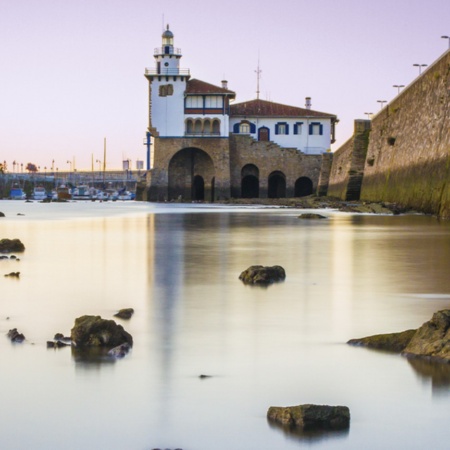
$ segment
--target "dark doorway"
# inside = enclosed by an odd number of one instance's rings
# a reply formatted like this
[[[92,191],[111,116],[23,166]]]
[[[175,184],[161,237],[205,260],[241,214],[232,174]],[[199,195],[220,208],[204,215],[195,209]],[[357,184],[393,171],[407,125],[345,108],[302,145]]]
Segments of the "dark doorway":
[[[203,201],[205,197],[204,180],[200,175],[196,175],[193,180],[193,188],[192,199],[195,200],[199,200]]]
[[[307,177],[301,177],[296,180],[295,185],[295,197],[301,197],[311,195],[313,192],[313,184],[312,180]]]
[[[269,141],[269,129],[266,127],[262,127],[258,129],[258,140],[261,141]]]
[[[284,174],[281,172],[274,172],[269,176],[268,185],[268,198],[286,198],[286,182]]]
[[[252,175],[247,175],[242,179],[241,186],[241,197],[244,198],[259,198],[259,182],[258,178]]]

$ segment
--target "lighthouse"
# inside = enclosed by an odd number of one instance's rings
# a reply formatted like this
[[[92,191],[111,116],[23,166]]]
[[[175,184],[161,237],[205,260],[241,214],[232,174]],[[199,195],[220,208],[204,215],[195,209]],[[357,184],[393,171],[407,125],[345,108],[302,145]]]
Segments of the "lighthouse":
[[[166,29],[162,34],[162,45],[154,50],[155,68],[145,68],[145,76],[149,82],[149,130],[154,136],[165,137],[182,136],[184,133],[184,93],[186,89],[186,84],[190,77],[189,69],[184,69],[180,68],[181,50],[174,47],[174,36],[168,24]]]

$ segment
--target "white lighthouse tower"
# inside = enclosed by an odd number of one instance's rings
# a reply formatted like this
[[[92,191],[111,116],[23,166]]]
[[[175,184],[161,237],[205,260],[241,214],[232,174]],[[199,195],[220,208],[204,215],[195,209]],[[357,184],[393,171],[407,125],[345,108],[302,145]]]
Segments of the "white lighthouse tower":
[[[180,49],[174,48],[174,36],[167,24],[167,28],[162,35],[162,46],[154,50],[154,55],[156,67],[152,69],[148,68],[145,71],[145,76],[149,81],[149,129],[153,135],[161,137],[180,137],[184,135],[184,93],[186,89],[186,84],[190,77],[189,69],[181,69],[179,65],[182,54]]]

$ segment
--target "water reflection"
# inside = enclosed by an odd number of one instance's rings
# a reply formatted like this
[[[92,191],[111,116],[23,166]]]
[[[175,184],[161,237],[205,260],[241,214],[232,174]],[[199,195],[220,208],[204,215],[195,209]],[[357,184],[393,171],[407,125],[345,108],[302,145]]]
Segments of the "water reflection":
[[[433,395],[450,394],[450,364],[428,361],[423,359],[413,358],[407,358],[408,362],[420,379],[427,382],[431,381]]]

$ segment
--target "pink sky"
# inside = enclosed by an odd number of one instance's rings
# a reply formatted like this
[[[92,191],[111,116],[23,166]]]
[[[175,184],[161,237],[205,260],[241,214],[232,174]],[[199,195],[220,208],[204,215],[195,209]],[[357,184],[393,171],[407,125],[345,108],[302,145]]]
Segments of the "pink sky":
[[[262,71],[260,98],[302,107],[306,96],[311,96],[313,109],[338,115],[337,141],[331,149],[335,150],[352,135],[353,119],[366,118],[365,112],[379,112],[378,100],[391,100],[396,94],[395,84],[408,85],[419,73],[414,63],[430,64],[448,49],[449,43],[442,35],[450,35],[450,0],[334,0],[222,1],[88,0],[0,0],[0,57],[2,62],[0,80],[0,161],[6,161],[11,171],[13,160],[24,165],[29,162],[49,169],[53,159],[58,170],[69,170],[74,157],[76,169],[91,169],[91,158],[103,160],[103,139],[107,137],[107,168],[121,168],[122,159],[131,159],[133,168],[137,159],[145,159],[145,148],[142,144],[147,124],[147,82],[143,75],[145,67],[154,67],[153,48],[160,46],[163,22],[168,23],[175,36],[175,46],[182,49],[181,67],[191,69],[191,76],[219,86],[222,79],[227,79],[229,88],[237,92],[236,103],[255,98],[258,54]]]

